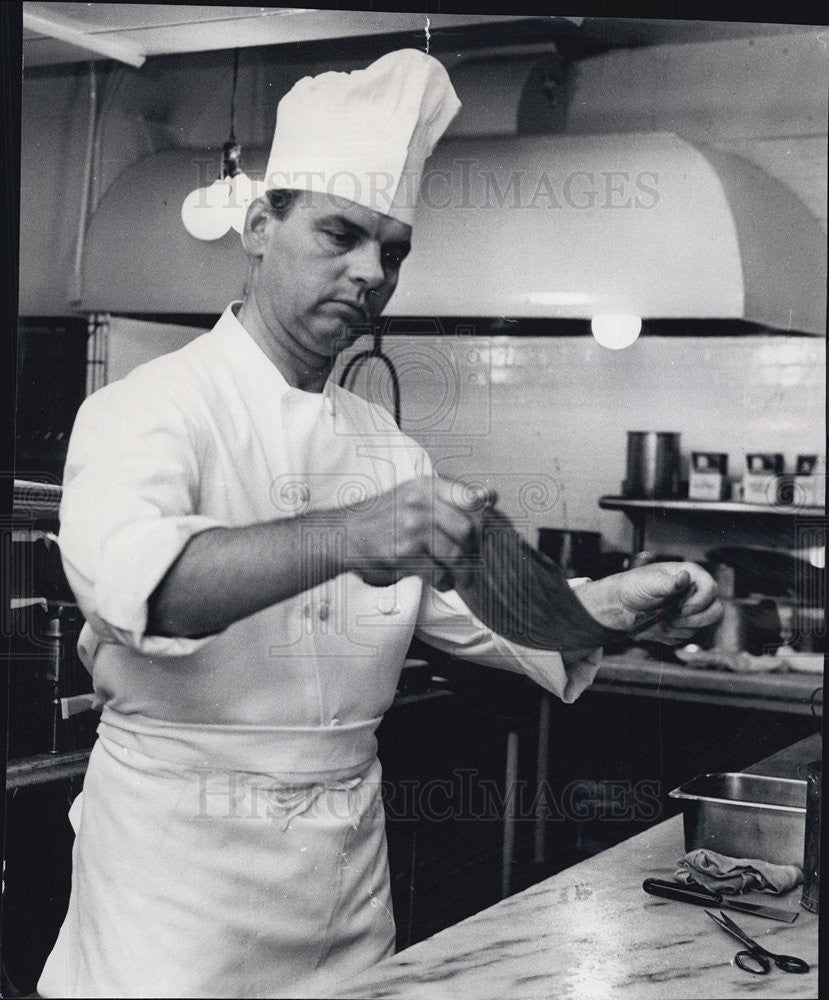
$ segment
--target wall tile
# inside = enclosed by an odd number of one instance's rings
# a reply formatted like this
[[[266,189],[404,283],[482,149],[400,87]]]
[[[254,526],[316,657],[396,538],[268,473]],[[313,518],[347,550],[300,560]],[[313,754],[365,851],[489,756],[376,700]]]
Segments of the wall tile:
[[[463,405],[470,408],[458,425],[488,428],[473,440],[461,432],[457,437],[470,445],[465,456],[446,461],[444,474],[488,471],[493,477],[550,475],[560,487],[557,501],[548,511],[528,516],[518,506],[515,491],[502,494],[503,509],[519,520],[533,543],[540,526],[602,531],[606,547],[628,548],[631,528],[623,514],[598,509],[599,495],[619,493],[625,472],[627,430],[676,430],[682,434],[683,473],[691,450],[727,451],[733,475],[742,471],[746,451],[782,451],[791,467],[797,454],[824,450],[825,342],[811,337],[755,337],[739,338],[641,338],[631,349],[611,353],[587,338],[493,338],[491,351],[479,350],[476,362],[464,359],[465,371],[476,369],[489,380],[477,394],[463,394]],[[673,524],[653,530],[656,546],[681,545],[690,555],[701,555],[701,544],[725,544],[717,532],[696,530],[693,524]],[[412,370],[412,377],[401,379],[404,429],[407,409],[445,384],[445,380]],[[422,427],[411,432],[429,448],[445,438]],[[730,532],[744,544],[753,537],[750,524],[739,523]],[[408,350],[399,337],[386,343],[392,359]],[[771,544],[765,533],[755,544]]]

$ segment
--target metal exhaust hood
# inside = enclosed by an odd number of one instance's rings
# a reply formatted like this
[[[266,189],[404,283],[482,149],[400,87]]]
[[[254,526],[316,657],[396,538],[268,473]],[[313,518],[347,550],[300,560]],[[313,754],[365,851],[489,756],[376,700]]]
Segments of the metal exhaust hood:
[[[779,329],[826,334],[826,235],[821,225],[792,191],[747,160],[690,143],[669,132],[595,136],[539,135],[484,139],[445,139],[429,162],[414,231],[413,250],[402,271],[400,285],[387,310],[388,315],[587,318],[606,313],[634,314],[646,319],[742,319]],[[179,214],[186,193],[210,180],[198,164],[219,164],[216,150],[176,150],[154,154],[129,167],[106,193],[89,223],[83,270],[82,309],[118,313],[217,313],[243,292],[245,273],[244,255],[235,231],[212,243],[199,242],[185,231]],[[244,169],[253,177],[262,176],[268,150],[245,148]]]

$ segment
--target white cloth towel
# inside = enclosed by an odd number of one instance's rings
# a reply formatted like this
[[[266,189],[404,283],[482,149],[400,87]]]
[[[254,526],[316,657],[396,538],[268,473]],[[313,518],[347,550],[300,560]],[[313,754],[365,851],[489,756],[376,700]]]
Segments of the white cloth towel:
[[[791,865],[778,865],[758,859],[735,859],[704,848],[699,848],[687,853],[678,863],[675,875],[677,880],[687,883],[695,882],[709,889],[726,894],[734,894],[752,890],[756,890],[777,894],[785,893],[802,882],[803,874],[799,867]]]

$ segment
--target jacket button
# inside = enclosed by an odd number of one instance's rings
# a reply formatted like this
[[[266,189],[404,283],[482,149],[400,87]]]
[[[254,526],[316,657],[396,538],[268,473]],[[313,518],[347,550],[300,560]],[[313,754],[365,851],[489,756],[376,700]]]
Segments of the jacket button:
[[[329,618],[330,610],[330,605],[327,600],[323,600],[320,604],[318,611],[318,615],[320,620],[325,621]]]

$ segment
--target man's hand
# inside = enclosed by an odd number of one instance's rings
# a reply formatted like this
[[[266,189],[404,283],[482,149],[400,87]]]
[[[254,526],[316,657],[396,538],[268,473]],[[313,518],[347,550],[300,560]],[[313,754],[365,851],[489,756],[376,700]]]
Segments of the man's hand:
[[[635,633],[637,639],[645,639],[673,645],[688,641],[697,630],[715,624],[722,618],[723,610],[719,600],[717,584],[707,572],[694,562],[661,562],[642,566],[578,587],[575,592],[589,613],[602,624],[609,628]],[[654,614],[655,619],[652,625],[642,628]]]
[[[367,583],[377,586],[388,586],[405,576],[420,575],[443,591],[453,586],[453,569],[456,573],[464,559],[474,554],[477,543],[476,527],[482,507],[494,499],[465,490],[462,484],[431,476],[424,476],[405,482],[400,486],[349,509],[346,524],[346,545],[345,568],[354,571]]]

